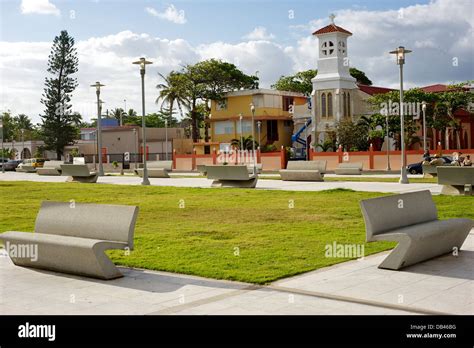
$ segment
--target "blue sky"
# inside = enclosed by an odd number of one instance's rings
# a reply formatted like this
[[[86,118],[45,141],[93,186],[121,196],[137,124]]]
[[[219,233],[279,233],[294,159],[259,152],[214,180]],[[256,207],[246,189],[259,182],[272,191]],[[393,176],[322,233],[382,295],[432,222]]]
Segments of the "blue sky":
[[[395,87],[398,83],[397,69],[388,52],[401,44],[414,51],[407,59],[405,79],[407,87],[463,81],[474,78],[473,64],[474,50],[472,39],[474,33],[472,16],[474,1],[468,0],[329,1],[283,0],[200,1],[86,0],[0,0],[0,76],[1,80],[0,111],[8,109],[15,113],[26,113],[38,121],[42,108],[40,101],[46,69],[47,59],[53,38],[64,28],[75,38],[79,56],[78,86],[73,98],[73,107],[87,118],[94,113],[94,94],[88,85],[98,80],[107,85],[103,93],[108,108],[122,107],[125,98],[128,106],[139,110],[138,74],[131,62],[144,55],[155,63],[147,71],[147,109],[151,112],[157,109],[154,100],[157,94],[158,72],[165,74],[185,64],[211,58],[221,59],[232,62],[248,74],[258,71],[262,87],[268,87],[282,75],[288,75],[304,69],[317,68],[317,41],[310,33],[329,23],[328,14],[336,13],[336,23],[354,33],[348,42],[350,64],[364,71],[376,86]]]

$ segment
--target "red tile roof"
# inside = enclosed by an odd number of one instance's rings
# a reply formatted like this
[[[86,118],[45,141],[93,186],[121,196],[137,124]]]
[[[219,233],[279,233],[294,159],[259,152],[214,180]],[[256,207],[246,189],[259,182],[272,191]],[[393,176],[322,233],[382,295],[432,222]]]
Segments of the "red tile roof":
[[[331,24],[328,25],[314,32],[313,35],[325,34],[327,33],[336,32],[340,32],[352,35],[352,33],[343,28],[331,23]]]
[[[443,92],[447,90],[447,86],[442,84],[435,84],[433,85],[425,86],[420,88],[425,92],[430,93],[436,93]]]
[[[362,91],[370,95],[380,94],[387,93],[395,90],[393,89],[382,87],[370,86],[362,84],[358,84],[358,88]]]

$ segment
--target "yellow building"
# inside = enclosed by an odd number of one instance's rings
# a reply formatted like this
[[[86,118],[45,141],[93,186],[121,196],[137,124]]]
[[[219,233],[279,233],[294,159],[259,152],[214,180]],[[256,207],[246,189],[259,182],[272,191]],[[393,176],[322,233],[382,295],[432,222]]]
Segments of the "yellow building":
[[[211,101],[210,132],[211,142],[218,143],[221,151],[228,149],[233,139],[240,139],[241,135],[246,138],[252,134],[252,119],[251,104],[255,105],[255,140],[263,147],[267,145],[275,145],[278,150],[282,146],[291,146],[291,136],[293,133],[293,111],[297,106],[307,104],[307,99],[304,95],[300,93],[281,91],[266,89],[256,89],[252,90],[242,90],[227,93],[222,101]]]

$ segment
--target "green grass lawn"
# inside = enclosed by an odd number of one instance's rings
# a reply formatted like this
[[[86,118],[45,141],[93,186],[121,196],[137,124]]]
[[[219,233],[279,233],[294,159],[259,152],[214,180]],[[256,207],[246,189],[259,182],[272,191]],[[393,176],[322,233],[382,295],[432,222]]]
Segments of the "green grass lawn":
[[[190,274],[214,278],[264,283],[348,260],[337,258],[328,258],[324,256],[325,245],[335,242],[353,244],[364,243],[365,233],[363,220],[359,208],[359,200],[383,195],[379,193],[356,192],[348,190],[335,190],[319,192],[300,192],[235,189],[209,189],[91,184],[17,182],[0,182],[0,232],[10,230],[33,231],[35,220],[41,201],[48,200],[138,205],[140,210],[135,233],[135,249],[128,256],[122,251],[109,252],[114,262],[121,265]],[[462,217],[474,218],[474,199],[470,197],[434,196],[441,218]],[[393,248],[394,244],[387,242],[365,243],[366,255]],[[289,208],[289,200],[294,201],[294,209]],[[185,208],[179,208],[180,200],[185,203]]]

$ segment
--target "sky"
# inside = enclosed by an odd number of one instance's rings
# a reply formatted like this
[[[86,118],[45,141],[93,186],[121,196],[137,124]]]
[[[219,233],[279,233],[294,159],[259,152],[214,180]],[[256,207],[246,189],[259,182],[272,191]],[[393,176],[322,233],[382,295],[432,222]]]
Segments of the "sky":
[[[318,44],[313,32],[329,23],[329,14],[335,13],[335,23],[353,33],[347,42],[350,65],[364,71],[376,86],[397,87],[399,76],[395,58],[387,52],[401,45],[414,51],[407,56],[404,75],[406,87],[423,86],[438,83],[450,83],[474,80],[474,0],[367,0],[363,1],[267,0],[190,0],[185,1],[97,0],[0,0],[0,111],[11,110],[13,114],[25,113],[37,123],[44,108],[40,101],[43,91],[48,58],[53,38],[65,29],[74,37],[79,57],[78,86],[72,97],[73,110],[81,113],[86,121],[96,114],[95,90],[89,86],[99,80],[104,86],[100,97],[105,102],[104,109],[133,108],[141,113],[140,75],[137,66],[131,63],[143,56],[154,63],[146,68],[146,113],[157,112],[160,106],[154,102],[159,92],[155,86],[162,82],[157,73],[166,74],[184,65],[211,58],[221,59],[235,64],[247,74],[258,74],[261,87],[268,88],[282,75],[289,75],[302,70],[317,68]]]

